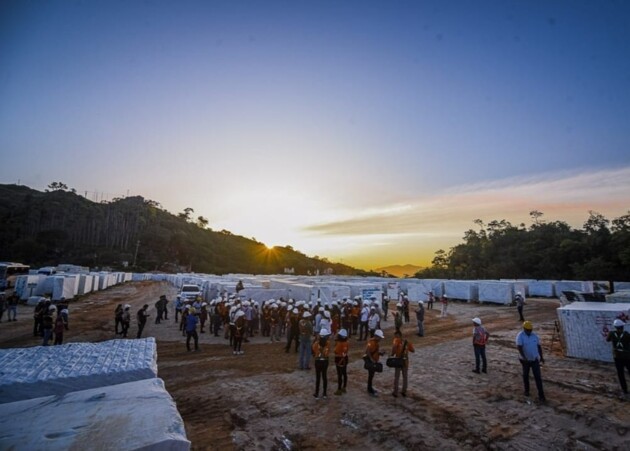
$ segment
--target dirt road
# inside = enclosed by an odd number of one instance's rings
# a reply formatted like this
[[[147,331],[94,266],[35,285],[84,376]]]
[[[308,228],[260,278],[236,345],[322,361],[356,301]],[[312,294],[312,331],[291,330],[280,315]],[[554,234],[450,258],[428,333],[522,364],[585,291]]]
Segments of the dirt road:
[[[532,399],[525,399],[514,340],[520,326],[515,308],[485,304],[452,303],[449,307],[449,318],[440,319],[438,310],[427,311],[424,338],[416,337],[413,322],[404,326],[405,335],[417,348],[410,361],[408,397],[391,397],[394,370],[387,368],[375,377],[376,399],[366,393],[367,374],[362,367],[363,342],[350,341],[351,354],[347,395],[335,396],[336,374],[333,364],[328,372],[328,399],[314,399],[314,371],[297,370],[297,353],[284,353],[284,343],[271,343],[259,336],[244,345],[245,355],[234,356],[223,338],[201,334],[200,352],[189,353],[171,313],[168,320],[156,326],[154,303],[162,293],[174,299],[175,289],[165,284],[139,281],[86,296],[70,305],[70,327],[65,341],[100,341],[114,338],[113,310],[117,303],[130,303],[134,312],[145,303],[149,304],[151,316],[143,335],[157,337],[159,375],[175,400],[185,422],[188,436],[195,450],[260,449],[488,449],[545,450],[550,449],[630,449],[630,401],[620,399],[614,365],[564,358],[557,340],[550,351],[558,301],[529,299],[525,309],[525,317],[534,322],[535,330],[543,339],[546,361],[542,371],[547,402],[544,406],[534,401],[536,392],[532,381]],[[40,345],[40,340],[32,337],[32,307],[20,306],[19,321],[0,324],[0,346],[4,348]],[[472,373],[474,358],[471,342],[472,324],[470,319],[478,315],[492,335],[487,349],[488,375]],[[385,336],[382,348],[388,350],[391,345],[393,321],[384,323]],[[134,337],[137,329],[134,318],[130,332]]]

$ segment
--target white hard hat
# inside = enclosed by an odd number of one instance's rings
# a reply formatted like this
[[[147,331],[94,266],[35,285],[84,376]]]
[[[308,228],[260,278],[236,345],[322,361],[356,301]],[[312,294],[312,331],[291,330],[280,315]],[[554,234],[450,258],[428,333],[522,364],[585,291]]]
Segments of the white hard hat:
[[[331,315],[332,314],[328,311],[325,311],[324,314],[325,317],[329,319],[330,319]]]
[[[53,305],[51,305],[48,310],[51,311],[56,311],[57,309],[57,307]]]
[[[310,312],[306,311],[303,314],[303,318],[307,318],[311,317],[311,316]]]
[[[418,303],[420,304],[418,305],[423,305],[424,303],[424,302],[420,300]]]
[[[331,334],[330,333],[327,329],[323,328],[320,331],[319,335],[323,337],[323,336],[327,336]]]
[[[396,307],[401,308],[399,307],[403,307],[404,306],[400,303],[398,303],[397,302]]]
[[[292,311],[293,314],[298,314],[299,312],[300,311],[296,308],[295,307]]]
[[[236,312],[235,317],[238,318],[245,315],[245,313],[241,310],[240,310]]]
[[[382,330],[378,329],[379,330],[376,330],[374,335],[383,339],[384,338],[384,334]]]
[[[208,305],[208,303],[204,302],[200,305],[203,307]]]
[[[339,336],[345,338],[348,336],[348,333],[346,329],[341,329],[339,332]]]
[[[625,324],[622,320],[618,319],[615,319],[613,323],[613,326],[616,327],[624,327],[625,325]]]
[[[324,312],[324,308],[323,307],[319,307],[318,311],[320,312]]]
[[[124,308],[127,309],[131,307],[129,304],[125,304]]]
[[[472,319],[472,322],[478,325],[481,325],[482,323],[480,318],[476,317]]]

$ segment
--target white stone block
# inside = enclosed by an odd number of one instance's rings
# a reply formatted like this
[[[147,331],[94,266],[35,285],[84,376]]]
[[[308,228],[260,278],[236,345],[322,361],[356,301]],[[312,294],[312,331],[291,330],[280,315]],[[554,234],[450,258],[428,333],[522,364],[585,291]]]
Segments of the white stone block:
[[[531,281],[528,284],[529,296],[534,297],[556,297],[556,285],[557,281],[541,280]]]
[[[0,350],[0,404],[26,399],[64,393],[96,387],[157,377],[157,356],[155,339],[151,337],[137,340],[112,340],[99,343],[73,343],[57,346],[39,346],[28,348],[17,348]]]
[[[478,288],[478,281],[461,281],[449,280],[444,282],[444,287],[445,295],[449,298],[470,301],[474,301],[478,300],[479,289]]]
[[[514,282],[486,281],[480,281],[478,285],[479,293],[478,298],[480,302],[487,302],[501,304],[511,304],[514,296]]]
[[[161,379],[153,378],[133,382],[20,401],[2,405],[2,414],[0,418],[0,449],[11,450],[47,451],[52,450],[116,450],[189,451],[190,443],[186,437],[183,421],[172,398],[166,390]]]
[[[617,318],[630,318],[630,303],[624,303],[580,302],[575,302],[557,309],[558,316],[564,341],[565,355],[572,357],[612,362],[612,345],[606,339],[608,332],[613,329],[613,321]],[[630,326],[625,327],[630,331]]]
[[[616,291],[615,293],[609,294],[605,296],[607,304],[608,303],[630,303],[630,290],[626,290],[628,291]]]

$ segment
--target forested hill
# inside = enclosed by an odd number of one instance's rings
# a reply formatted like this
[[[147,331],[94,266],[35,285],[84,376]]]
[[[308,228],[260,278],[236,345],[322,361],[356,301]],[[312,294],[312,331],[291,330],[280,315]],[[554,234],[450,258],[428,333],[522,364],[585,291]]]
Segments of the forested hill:
[[[228,231],[215,232],[206,227],[208,221],[194,222],[184,214],[174,215],[161,208],[159,203],[136,196],[105,203],[96,203],[63,188],[45,192],[36,191],[25,186],[0,184],[0,261],[17,261],[35,266],[55,265],[61,263],[71,263],[84,266],[121,268],[124,261],[131,266],[136,258],[136,265],[132,271],[189,271],[218,274],[236,273],[271,274],[283,273],[285,268],[293,268],[296,274],[332,269],[333,274],[363,274],[360,270],[342,264],[330,263],[326,259],[310,258],[288,246],[269,249],[262,243],[232,234]]]
[[[417,272],[415,277],[428,278],[482,279],[518,278],[545,279],[630,281],[630,213],[611,220],[592,210],[581,229],[575,229],[561,221],[545,222],[540,211],[531,211],[533,223],[529,228],[522,224],[516,226],[505,220],[495,220],[485,224],[480,220],[472,221],[478,226],[478,230],[470,229],[464,233],[463,243],[451,248],[449,252],[438,250],[433,261],[433,266]]]

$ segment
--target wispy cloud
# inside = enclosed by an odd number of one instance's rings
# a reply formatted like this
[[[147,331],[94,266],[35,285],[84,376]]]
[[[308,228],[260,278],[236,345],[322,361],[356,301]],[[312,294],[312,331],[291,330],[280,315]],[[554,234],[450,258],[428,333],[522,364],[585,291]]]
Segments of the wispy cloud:
[[[580,224],[587,218],[588,210],[595,210],[605,215],[621,215],[630,209],[630,166],[618,169],[556,173],[548,173],[531,177],[524,177],[490,181],[473,185],[457,186],[431,197],[419,197],[398,205],[376,206],[368,211],[358,212],[338,221],[310,225],[304,229],[315,234],[336,235],[450,235],[454,233],[461,235],[466,228],[472,227],[472,221],[478,218],[487,221],[494,219],[505,219],[516,224],[529,221],[529,211],[534,210],[542,211],[548,220],[563,220],[575,226]]]

